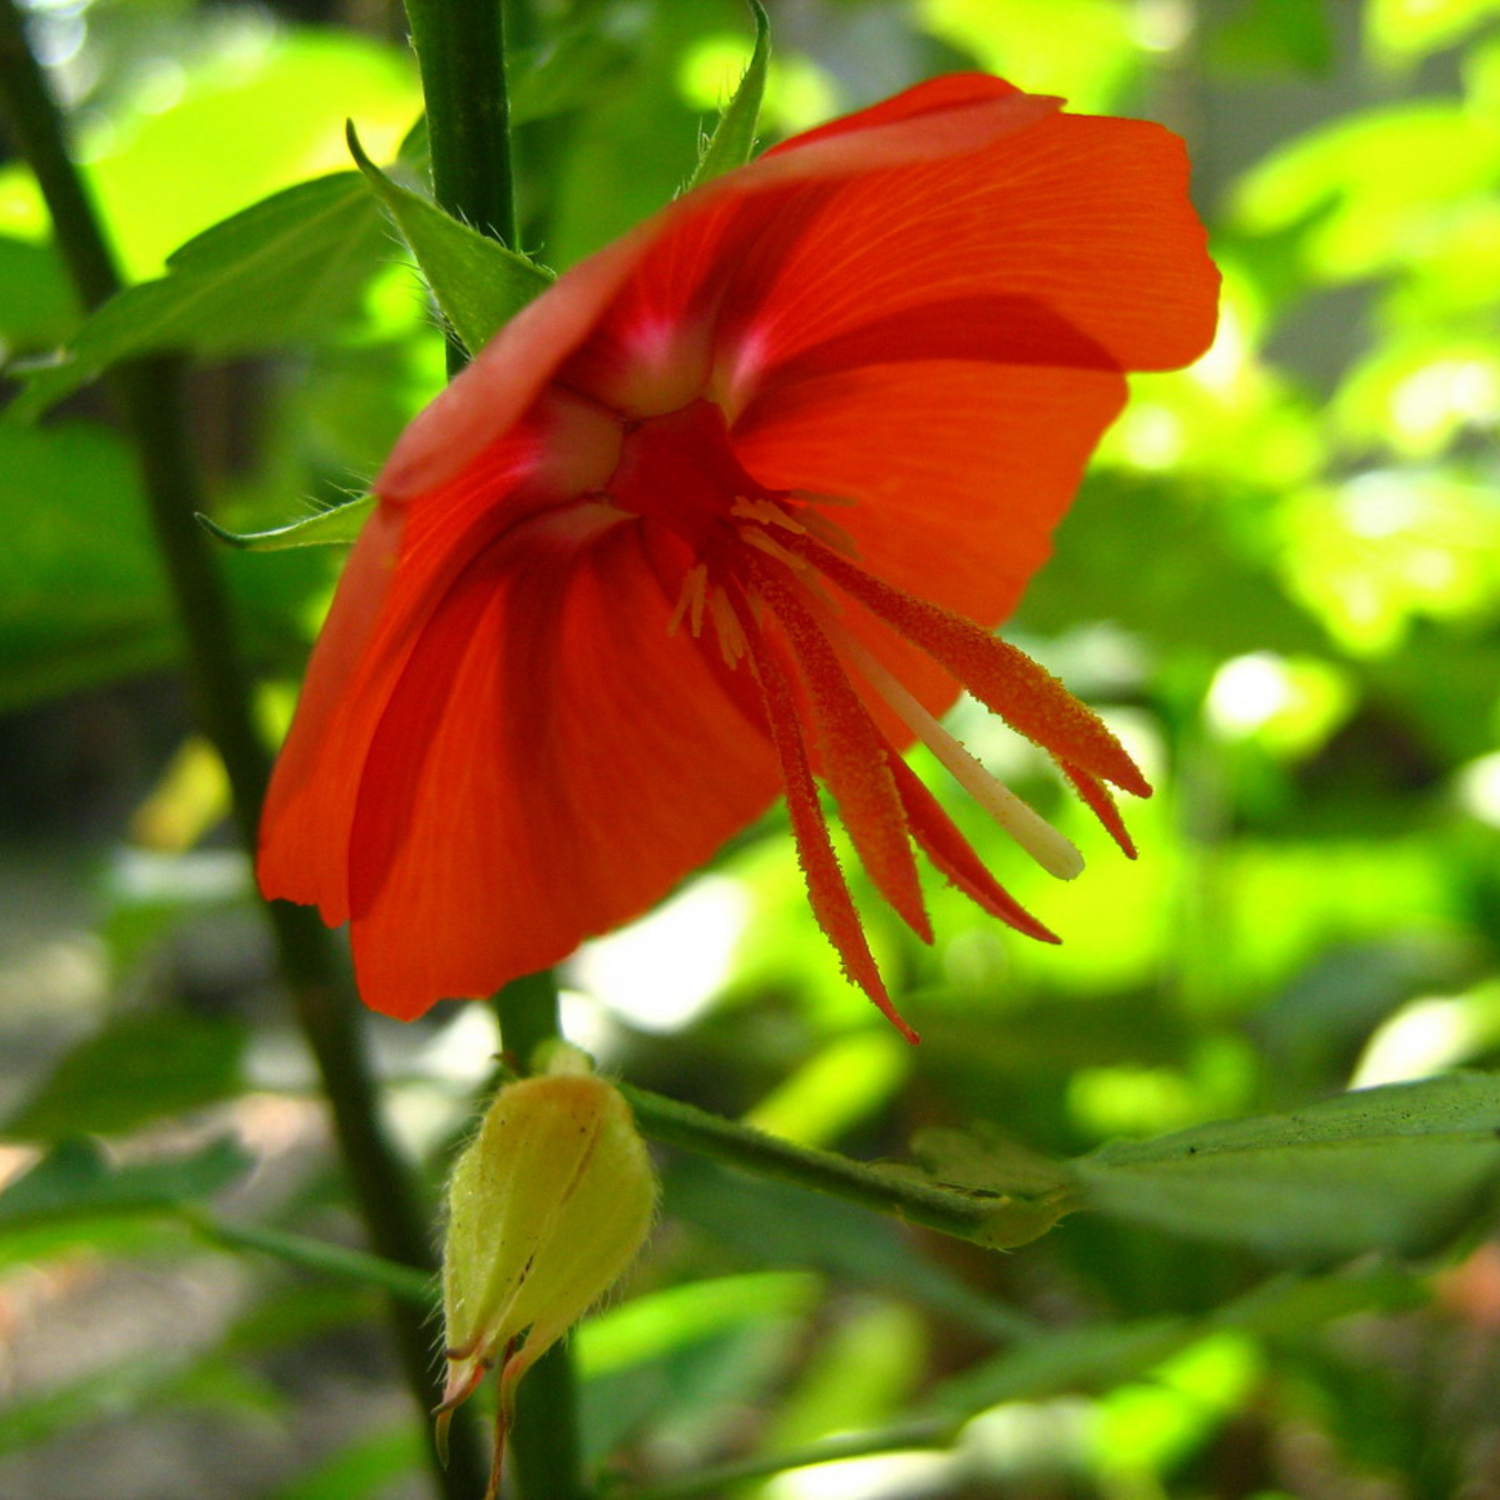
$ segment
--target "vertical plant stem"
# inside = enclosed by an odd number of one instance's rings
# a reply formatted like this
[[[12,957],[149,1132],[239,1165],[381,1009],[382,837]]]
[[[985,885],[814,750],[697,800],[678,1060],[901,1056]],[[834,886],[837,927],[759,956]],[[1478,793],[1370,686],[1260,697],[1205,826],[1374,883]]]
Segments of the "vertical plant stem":
[[[182,630],[186,669],[199,723],[225,763],[241,842],[253,856],[259,812],[269,774],[269,756],[252,723],[250,677],[240,652],[227,595],[194,514],[205,506],[191,441],[179,358],[156,355],[120,365],[108,382],[135,450],[160,556]],[[267,907],[275,948],[300,1027],[316,1060],[339,1146],[372,1246],[381,1256],[428,1273],[435,1270],[426,1225],[412,1178],[385,1132],[360,1026],[328,932],[311,910],[274,902]],[[83,306],[91,310],[121,288],[115,259],[82,179],[69,155],[62,118],[26,41],[23,18],[13,0],[0,0],[0,118],[31,165],[53,218],[55,236]],[[424,1417],[440,1396],[429,1331],[420,1310],[393,1299],[390,1314],[402,1369]],[[437,1491],[453,1500],[468,1500],[482,1487],[484,1470],[476,1428],[455,1435],[454,1460],[446,1472],[433,1465]]]
[[[517,227],[501,0],[406,0],[406,9],[422,78],[435,199],[446,211],[512,248],[517,244]],[[587,1493],[582,1477],[574,1371],[567,1346],[559,1342],[538,1362],[518,1388],[515,1430],[508,1436],[522,1500],[581,1500]],[[556,981],[545,972],[516,981],[498,997],[503,1043],[524,1072],[540,1043],[560,1036]],[[447,353],[450,377],[466,363],[465,350],[450,336]]]
[[[406,10],[423,86],[434,196],[440,207],[481,232],[515,248],[517,232],[501,0],[406,0]],[[448,338],[448,366],[450,377],[465,365],[468,356],[455,336]]]
[[[510,1439],[515,1475],[522,1500],[587,1500],[590,1493],[583,1479],[575,1369],[566,1341],[553,1345],[518,1385],[515,1427]],[[556,977],[550,970],[519,979],[501,991],[497,999],[504,1048],[521,1072],[529,1072],[539,1046],[561,1037]]]

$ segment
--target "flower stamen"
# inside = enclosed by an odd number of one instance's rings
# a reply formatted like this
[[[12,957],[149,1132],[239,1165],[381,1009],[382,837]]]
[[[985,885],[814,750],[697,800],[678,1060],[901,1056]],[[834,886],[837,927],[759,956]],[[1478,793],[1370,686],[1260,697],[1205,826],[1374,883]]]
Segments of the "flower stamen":
[[[759,628],[744,597],[737,591],[725,595],[741,626],[761,692],[768,727],[781,767],[792,831],[815,919],[840,957],[845,973],[901,1032],[913,1044],[920,1039],[894,1008],[872,955],[830,837],[818,795],[790,682],[773,648]]]
[[[667,635],[676,636],[684,618],[688,617],[690,634],[696,638],[700,636],[706,595],[708,570],[705,564],[699,563],[689,569],[684,576],[680,592],[667,626]]]
[[[1074,879],[1085,865],[1081,851],[997,778],[923,707],[921,703],[850,633],[834,621],[824,619],[822,627],[870,685],[994,821],[1047,872],[1060,879]]]

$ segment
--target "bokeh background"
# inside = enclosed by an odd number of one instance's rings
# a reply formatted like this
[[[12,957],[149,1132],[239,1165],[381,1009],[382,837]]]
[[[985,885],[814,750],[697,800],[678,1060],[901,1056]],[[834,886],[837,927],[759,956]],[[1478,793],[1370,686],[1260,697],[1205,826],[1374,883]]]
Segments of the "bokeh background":
[[[1008,633],[1103,711],[1159,786],[1129,817],[1142,857],[1128,864],[1011,734],[963,704],[956,730],[1085,848],[1090,868],[1071,886],[1051,884],[956,797],[949,806],[1001,879],[1066,939],[1059,950],[1030,944],[934,886],[935,946],[922,949],[857,886],[880,961],[925,1043],[911,1052],[846,983],[809,917],[782,817],[748,832],[645,922],[589,947],[564,973],[568,1033],[628,1078],[813,1145],[899,1158],[918,1129],[981,1123],[1051,1156],[1500,1058],[1500,462],[1500,3],[1479,0],[779,0],[763,132],[773,139],[942,71],[978,66],[1087,110],[1155,117],[1185,135],[1226,288],[1218,342],[1191,371],[1141,378]],[[278,990],[245,865],[226,832],[222,770],[189,725],[174,627],[127,451],[92,387],[37,424],[0,423],[0,1175],[12,1183],[57,1145],[155,1183],[148,1208],[84,1195],[58,1209],[0,1194],[0,1495],[6,1500],[352,1500],[428,1493],[371,1289],[213,1244],[194,1213],[357,1243],[309,1067]],[[955,1445],[810,1469],[717,1492],[789,1500],[940,1496],[1386,1500],[1500,1497],[1500,1256],[1483,1209],[1433,1231],[1434,1251],[1288,1283],[1273,1221],[1250,1250],[1083,1216],[1002,1257],[666,1155],[667,1211],[651,1248],[614,1304],[579,1335],[589,1446],[643,1483],[853,1429],[894,1429],[927,1411],[974,1414]],[[421,109],[399,7],[376,0],[194,5],[190,0],[37,0],[31,22],[130,276],[156,278],[179,244],[277,189],[344,167],[343,120],[388,158]],[[194,428],[224,526],[270,527],[361,490],[405,421],[443,381],[442,339],[395,233],[361,209],[319,294],[268,336],[253,307],[192,338]],[[562,268],[652,210],[680,186],[750,51],[750,20],[733,0],[553,0],[513,16],[525,248]],[[443,1005],[420,1025],[373,1024],[392,1120],[435,1184],[488,1072],[497,1034],[486,1006]],[[284,725],[339,555],[225,553],[271,734]],[[27,171],[0,164],[0,348],[10,377],[69,338],[78,320]]]

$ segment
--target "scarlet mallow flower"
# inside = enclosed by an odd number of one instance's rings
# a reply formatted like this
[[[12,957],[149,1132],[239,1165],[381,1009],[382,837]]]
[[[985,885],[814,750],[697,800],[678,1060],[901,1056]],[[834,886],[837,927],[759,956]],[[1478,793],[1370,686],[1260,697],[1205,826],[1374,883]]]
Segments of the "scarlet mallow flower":
[[[1129,853],[1106,783],[1144,797],[1149,785],[1109,730],[1033,661],[992,635],[1042,560],[1095,442],[1126,400],[1125,371],[1177,367],[1205,350],[1214,328],[1217,280],[1187,196],[1187,162],[1179,139],[1148,122],[1072,115],[986,75],[943,77],[798,137],[693,192],[566,274],[513,320],[408,428],[374,486],[381,502],[353,551],[318,646],[266,806],[259,871],[267,895],[318,904],[330,924],[350,921],[359,988],[372,1008],[411,1019],[441,997],[483,994],[643,912],[783,793],[814,912],[851,978],[907,1035],[874,963],[819,804],[821,779],[873,884],[916,933],[931,940],[911,844],[984,909],[1028,935],[1055,941],[991,876],[899,752],[919,738],[1030,852],[1060,876],[1077,873],[1077,852],[996,781],[936,722],[964,688],[1042,747]]]

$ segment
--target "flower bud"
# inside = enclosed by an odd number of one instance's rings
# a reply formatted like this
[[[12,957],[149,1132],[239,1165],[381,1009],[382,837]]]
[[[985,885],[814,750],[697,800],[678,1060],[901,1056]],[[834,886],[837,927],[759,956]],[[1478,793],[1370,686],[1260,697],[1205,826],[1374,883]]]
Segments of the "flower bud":
[[[573,1073],[531,1077],[500,1088],[475,1137],[458,1158],[449,1186],[443,1285],[447,1381],[439,1413],[439,1442],[444,1442],[448,1417],[493,1366],[501,1365],[496,1471],[498,1479],[499,1448],[513,1415],[515,1387],[522,1376],[621,1275],[645,1241],[658,1194],[653,1169],[629,1107],[615,1086],[593,1075]]]

